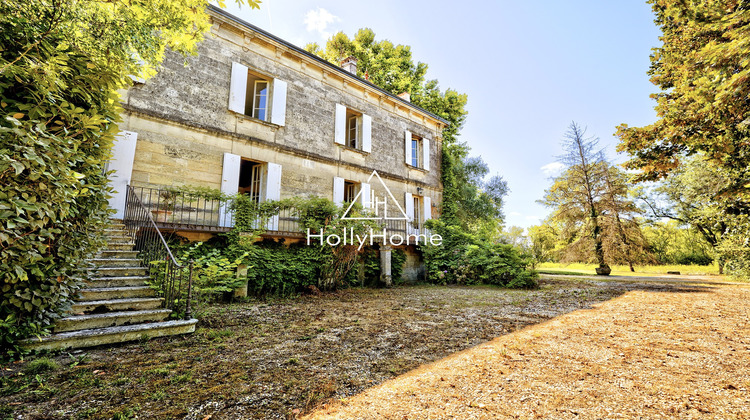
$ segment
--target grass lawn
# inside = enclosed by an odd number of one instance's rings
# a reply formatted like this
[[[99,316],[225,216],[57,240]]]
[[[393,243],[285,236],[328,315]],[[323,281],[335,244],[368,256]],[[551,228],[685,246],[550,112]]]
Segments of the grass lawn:
[[[631,272],[627,265],[611,265],[612,271],[611,275],[628,276],[659,275],[667,275],[667,272],[676,271],[683,275],[718,275],[718,265],[714,264],[709,266],[689,265],[638,265],[634,266],[636,272]],[[596,275],[595,270],[596,264],[570,263],[572,264],[552,263],[542,263],[537,265],[537,270],[542,274],[558,274],[581,275]]]
[[[335,293],[284,300],[259,300],[208,307],[195,334],[48,355],[0,366],[0,418],[126,419],[130,418],[199,419],[294,418],[324,404],[346,398],[417,367],[522,328],[634,291],[666,286],[632,282],[555,279],[543,281],[539,290],[507,290],[494,287],[459,287],[415,286],[386,289],[350,289]]]

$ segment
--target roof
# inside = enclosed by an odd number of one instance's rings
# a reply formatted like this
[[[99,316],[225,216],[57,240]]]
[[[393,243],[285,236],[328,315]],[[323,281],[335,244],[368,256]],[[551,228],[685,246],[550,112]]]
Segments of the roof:
[[[322,66],[345,77],[358,81],[375,90],[389,97],[395,101],[418,111],[448,126],[448,121],[410,102],[403,99],[398,96],[379,87],[349,72],[338,66],[331,63],[288,42],[258,27],[235,16],[216,6],[209,4],[208,9],[209,11],[228,19],[239,25],[273,40],[301,55],[305,56],[317,62]]]

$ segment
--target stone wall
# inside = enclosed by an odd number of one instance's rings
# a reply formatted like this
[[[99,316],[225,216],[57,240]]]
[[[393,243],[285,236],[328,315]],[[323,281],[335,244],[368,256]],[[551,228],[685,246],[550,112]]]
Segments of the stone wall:
[[[230,152],[248,159],[282,164],[282,197],[313,194],[332,198],[334,175],[363,183],[374,169],[385,179],[398,199],[403,201],[403,192],[417,193],[418,186],[437,204],[441,199],[440,174],[440,138],[441,122],[397,98],[391,97],[368,84],[330,67],[246,28],[242,29],[216,15],[212,35],[200,44],[198,56],[184,57],[168,51],[158,75],[142,84],[137,84],[122,95],[126,113],[121,128],[139,133],[132,178],[133,184],[143,186],[181,185],[188,184],[218,188],[221,182],[223,153]],[[288,83],[286,115],[286,124],[280,126],[229,111],[228,103],[232,62],[238,62],[267,77],[283,79]],[[334,143],[334,115],[337,102],[372,116],[372,151],[366,153]],[[404,129],[431,140],[430,172],[411,167],[404,163]]]

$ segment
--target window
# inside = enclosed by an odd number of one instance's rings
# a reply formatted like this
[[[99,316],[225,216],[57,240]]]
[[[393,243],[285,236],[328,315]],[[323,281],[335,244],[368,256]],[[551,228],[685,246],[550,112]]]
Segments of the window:
[[[420,215],[421,215],[423,206],[421,204],[421,196],[413,196],[413,216],[412,214],[413,221],[413,225],[415,229],[419,229],[422,223]]]
[[[240,166],[240,170],[238,192],[249,196],[255,203],[261,203],[262,181],[263,172],[261,163],[242,159]]]
[[[251,116],[260,120],[267,121],[269,100],[268,100],[270,85],[267,80],[258,79],[258,77],[249,72],[248,76],[248,80],[246,100],[246,109],[245,114]]]
[[[409,192],[405,192],[405,213],[409,220],[407,227],[407,233],[411,235],[414,234],[422,234],[426,233],[424,223],[428,220],[432,218],[432,212],[431,197],[418,195],[413,195]]]
[[[356,197],[358,190],[358,184],[350,181],[344,181],[344,195],[343,202],[352,202]]]
[[[346,145],[349,147],[357,149],[357,148],[361,149],[361,129],[360,131],[361,123],[361,116],[357,115],[350,111],[347,111],[347,122]]]
[[[265,76],[252,71],[248,67],[238,63],[232,63],[229,102],[229,110],[254,118],[281,126],[285,125],[287,85],[285,81]]]
[[[255,202],[261,202],[280,199],[282,166],[272,162],[257,162],[242,158],[241,156],[230,153],[224,153],[222,172],[221,192],[228,195],[233,195],[239,193],[250,195]],[[231,228],[234,224],[234,216],[228,204],[221,204],[219,226]],[[271,216],[265,228],[269,230],[278,230],[279,216]]]
[[[421,138],[417,137],[419,136],[412,135],[411,144],[411,165],[415,167],[422,167],[420,160]]]
[[[360,202],[364,208],[370,208],[370,197],[371,193],[370,184],[362,182],[347,180],[341,177],[333,177],[333,200],[336,205],[342,206],[346,203],[351,203],[355,201]]]
[[[368,153],[371,153],[372,125],[372,118],[368,115],[352,109],[340,104],[336,104],[335,116],[334,139],[335,143]]]
[[[422,169],[426,171],[430,171],[430,140],[406,130],[404,138],[405,144],[405,163],[409,166]]]

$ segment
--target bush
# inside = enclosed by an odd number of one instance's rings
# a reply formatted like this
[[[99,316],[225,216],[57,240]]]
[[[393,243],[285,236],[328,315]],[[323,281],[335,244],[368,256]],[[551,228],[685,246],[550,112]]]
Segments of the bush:
[[[476,284],[491,284],[511,288],[534,288],[538,286],[537,273],[526,268],[531,265],[531,258],[510,245],[490,242],[480,235],[474,235],[457,226],[448,226],[439,221],[431,221],[429,228],[443,237],[443,244],[439,246],[423,245],[421,248],[424,254],[427,272],[427,281],[431,283],[471,285]]]
[[[22,351],[17,344],[19,339],[42,334],[68,305],[83,281],[80,270],[85,259],[104,243],[99,235],[108,217],[106,180],[103,169],[117,127],[114,123],[117,119],[115,85],[120,81],[113,72],[91,63],[90,59],[69,47],[66,40],[51,34],[40,40],[36,22],[28,22],[18,15],[2,13],[0,29],[0,68],[0,165],[0,262],[0,280],[0,354],[14,358]]]

